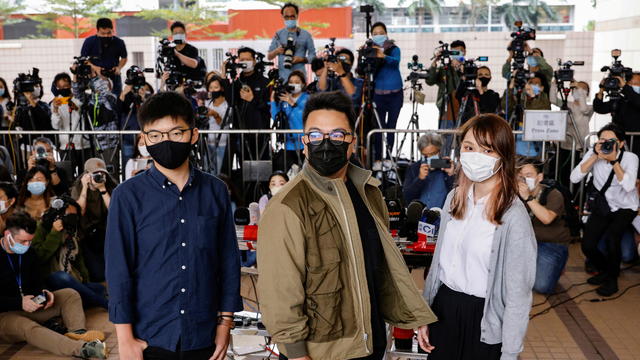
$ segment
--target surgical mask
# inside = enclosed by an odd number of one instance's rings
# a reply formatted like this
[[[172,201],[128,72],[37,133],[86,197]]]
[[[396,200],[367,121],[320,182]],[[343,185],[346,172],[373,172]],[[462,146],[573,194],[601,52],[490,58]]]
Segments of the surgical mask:
[[[302,84],[289,84],[293,89],[292,93],[295,94],[297,94],[301,92],[302,90]]]
[[[149,157],[150,156],[149,151],[148,151],[146,146],[142,145],[144,146],[138,146],[138,150],[141,156],[145,157]]]
[[[581,99],[586,97],[586,90],[585,90],[581,88],[575,88],[572,92],[574,99]]]
[[[529,66],[530,67],[534,67],[538,66],[538,62],[536,58],[534,56],[531,56],[527,57],[527,62]]]
[[[38,98],[42,95],[42,88],[40,87],[34,87],[33,95]]]
[[[461,63],[463,63],[465,60],[465,56],[461,54],[462,55],[458,55],[452,56],[453,59]]]
[[[491,78],[481,77],[479,79],[480,81],[482,86],[484,87],[488,86],[488,85],[491,80]]]
[[[5,200],[0,200],[0,214],[4,214],[7,213],[8,209],[7,205]]]
[[[460,158],[463,171],[469,180],[479,183],[490,178],[498,171],[494,169],[498,159],[478,152],[462,152]]]
[[[46,188],[46,184],[43,182],[38,181],[36,182],[32,182],[27,184],[27,190],[33,195],[37,195],[35,196],[41,195],[45,192]]]
[[[62,88],[64,89],[58,89],[57,91],[59,96],[64,97],[70,97],[71,95],[71,89],[67,88]]]
[[[168,140],[146,147],[152,158],[160,165],[168,169],[175,169],[181,166],[188,159],[191,148],[191,142],[176,142]]]
[[[175,44],[179,44],[186,43],[186,34],[173,34],[173,41]]]
[[[372,37],[372,41],[378,46],[382,47],[387,40],[388,39],[387,35],[373,35]]]
[[[149,91],[145,91],[145,98],[148,97],[150,97],[152,94],[153,93]]]
[[[531,178],[527,177],[526,176],[525,181],[529,190],[531,191],[535,190],[536,186],[537,186],[535,178]]]
[[[271,188],[270,189],[271,195],[274,196],[281,190],[283,186],[281,185],[279,186],[275,186]]]
[[[538,85],[531,85],[531,87],[535,96],[539,95],[541,91],[541,87]]]
[[[0,88],[0,98],[2,95],[3,97],[5,93],[5,89],[4,88]]]
[[[288,29],[292,29],[297,27],[297,20],[285,20],[284,23],[286,28]]]
[[[635,93],[636,92],[638,94],[640,94],[640,86],[634,85],[631,86]]]
[[[318,145],[308,144],[309,162],[314,169],[322,176],[329,176],[334,174],[344,167],[348,163],[347,153],[350,143],[344,142],[340,145],[336,145],[326,138]]]
[[[29,250],[29,246],[16,242],[15,241],[11,235],[7,235],[7,239],[9,243],[9,250],[16,254],[21,255],[25,253]]]
[[[241,64],[245,64],[247,66],[241,70],[243,71],[241,72],[245,72],[245,73],[253,71],[254,67],[254,65],[253,61],[240,61]]]

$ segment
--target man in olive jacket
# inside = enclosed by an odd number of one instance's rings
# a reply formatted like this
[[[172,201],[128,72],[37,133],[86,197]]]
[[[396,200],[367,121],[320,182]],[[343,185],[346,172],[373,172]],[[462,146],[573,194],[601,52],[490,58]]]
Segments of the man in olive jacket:
[[[280,351],[290,359],[336,360],[341,359],[383,359],[386,345],[385,323],[402,328],[418,329],[420,345],[427,351],[431,350],[425,325],[434,322],[436,318],[420,295],[388,230],[388,212],[376,180],[369,172],[347,162],[354,150],[354,129],[355,115],[349,98],[339,92],[316,94],[307,102],[303,116],[305,155],[308,160],[301,172],[271,199],[261,219],[258,236],[259,299],[264,322]]]

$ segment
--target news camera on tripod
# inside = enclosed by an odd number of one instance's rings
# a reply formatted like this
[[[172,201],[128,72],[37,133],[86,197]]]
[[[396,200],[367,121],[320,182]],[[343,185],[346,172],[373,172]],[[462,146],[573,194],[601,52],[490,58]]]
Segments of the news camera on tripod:
[[[606,77],[601,81],[599,90],[595,97],[593,104],[594,111],[600,114],[611,114],[612,122],[618,125],[626,132],[635,132],[640,131],[640,125],[637,119],[640,112],[640,73],[635,72],[630,68],[624,66],[619,58],[621,55],[621,50],[615,49],[612,52],[613,61],[612,65],[603,67],[602,72],[608,72]],[[631,141],[631,136],[626,137],[628,146],[632,147],[632,151],[636,153],[640,153],[640,140]],[[609,101],[605,101],[605,93],[608,100]]]
[[[12,113],[13,122],[11,128],[19,128],[23,130],[52,130],[50,119],[51,113],[49,106],[41,100],[43,89],[42,84],[42,80],[39,76],[39,68],[33,68],[30,72],[18,74],[18,77],[13,80],[13,98],[14,102],[8,102],[6,106],[8,112]],[[28,146],[31,142],[31,136],[25,136],[20,138],[20,143]],[[53,136],[49,135],[48,138],[53,139]]]
[[[462,63],[463,73],[461,80],[455,93],[456,98],[460,104],[455,128],[458,128],[473,116],[484,113],[498,113],[500,105],[500,95],[494,91],[488,88],[492,76],[491,71],[488,66],[477,66],[476,61],[484,62],[488,61],[488,57],[481,56],[475,59],[467,59]]]
[[[440,129],[452,129],[455,125],[455,114],[457,106],[454,102],[455,97],[453,95],[460,81],[462,75],[461,66],[464,61],[466,53],[466,45],[462,40],[457,40],[449,44],[439,40],[439,45],[435,50],[431,65],[427,73],[426,84],[430,86],[438,85],[438,92],[436,104],[439,110],[439,123],[438,125]],[[451,141],[447,137],[444,147],[445,152],[449,151]]]

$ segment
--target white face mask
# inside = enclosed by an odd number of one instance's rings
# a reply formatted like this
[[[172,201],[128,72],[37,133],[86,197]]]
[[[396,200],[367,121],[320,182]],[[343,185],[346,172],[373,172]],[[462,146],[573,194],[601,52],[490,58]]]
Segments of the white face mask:
[[[149,157],[150,155],[146,147],[146,146],[142,145],[144,146],[138,146],[138,150],[139,150],[141,156],[145,157]]]
[[[8,207],[6,205],[6,201],[4,200],[0,200],[0,214],[4,214],[8,211]]]
[[[537,186],[535,178],[531,178],[527,177],[526,176],[525,181],[529,190],[531,191],[535,190],[536,186]]]
[[[302,90],[302,84],[289,84],[289,86],[293,87],[293,94],[297,94],[301,92]]]
[[[246,73],[249,72],[253,71],[254,67],[254,65],[253,61],[240,61],[241,64],[245,64],[247,66],[241,70]]]
[[[464,174],[472,181],[478,183],[482,182],[492,177],[497,172],[494,169],[498,159],[482,153],[474,152],[462,152],[460,158]]]
[[[39,87],[34,87],[33,95],[37,98],[39,98],[42,94],[42,89]]]
[[[275,186],[270,188],[271,195],[274,196],[284,187],[282,186]]]

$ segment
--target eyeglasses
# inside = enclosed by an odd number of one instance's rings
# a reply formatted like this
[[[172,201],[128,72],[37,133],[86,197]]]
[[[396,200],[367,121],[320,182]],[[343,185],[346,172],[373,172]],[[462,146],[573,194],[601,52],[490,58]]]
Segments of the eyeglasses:
[[[328,133],[324,133],[319,131],[312,131],[305,133],[310,144],[315,146],[319,145],[323,143],[327,135],[332,144],[337,145],[342,145],[347,139],[347,137],[353,137],[352,133],[341,130],[334,130]]]
[[[182,129],[176,128],[178,129],[173,129],[167,132],[163,132],[155,130],[153,130],[146,132],[143,131],[150,143],[154,144],[162,141],[165,134],[170,141],[178,142],[182,140],[185,132],[193,130],[193,128]]]

